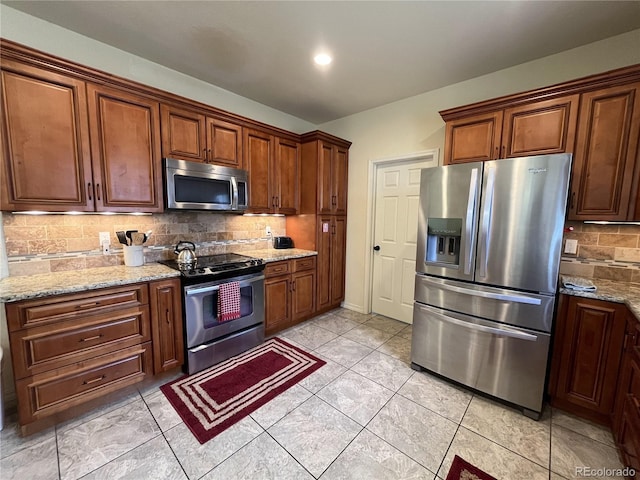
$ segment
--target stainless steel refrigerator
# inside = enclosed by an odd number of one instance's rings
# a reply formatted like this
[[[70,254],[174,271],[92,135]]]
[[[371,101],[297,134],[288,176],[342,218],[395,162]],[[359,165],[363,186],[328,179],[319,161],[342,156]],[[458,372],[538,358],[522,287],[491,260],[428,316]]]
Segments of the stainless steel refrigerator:
[[[558,154],[480,162],[422,169],[421,182],[411,360],[413,369],[425,369],[523,408],[524,414],[537,419],[542,409],[560,261],[571,158],[571,154]]]

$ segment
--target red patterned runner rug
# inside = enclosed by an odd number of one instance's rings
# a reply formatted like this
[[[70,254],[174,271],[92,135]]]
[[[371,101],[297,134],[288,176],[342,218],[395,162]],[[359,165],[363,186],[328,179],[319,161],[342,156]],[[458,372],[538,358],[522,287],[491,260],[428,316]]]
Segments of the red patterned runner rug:
[[[456,455],[455,456],[447,476],[445,480],[497,480],[496,478],[490,475],[469,463],[460,457]]]
[[[278,338],[272,338],[261,345],[200,372],[181,378],[159,387],[200,443],[204,443],[231,426],[324,365],[326,362]]]

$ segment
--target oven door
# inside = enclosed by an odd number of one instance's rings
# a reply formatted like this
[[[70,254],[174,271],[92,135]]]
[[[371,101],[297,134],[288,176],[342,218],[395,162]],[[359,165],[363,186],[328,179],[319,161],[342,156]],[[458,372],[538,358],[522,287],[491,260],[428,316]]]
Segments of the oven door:
[[[187,347],[192,348],[212,341],[247,328],[264,323],[264,275],[260,273],[247,275],[185,287],[184,292],[185,316],[185,328]],[[217,314],[218,300],[220,285],[236,281],[240,283],[240,317],[233,320],[219,321]]]

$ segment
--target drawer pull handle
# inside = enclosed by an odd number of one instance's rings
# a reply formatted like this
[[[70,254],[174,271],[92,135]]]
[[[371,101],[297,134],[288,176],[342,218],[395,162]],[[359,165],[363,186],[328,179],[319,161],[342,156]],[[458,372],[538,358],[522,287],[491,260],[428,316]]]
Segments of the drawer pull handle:
[[[631,395],[630,396],[636,410],[640,410],[640,402],[635,396]]]
[[[168,324],[172,323],[170,321],[170,313],[168,308],[167,307],[165,314],[167,324]]]
[[[78,309],[82,309],[94,307],[100,305],[100,302],[98,301],[95,302],[78,305],[77,308]]]
[[[95,383],[100,381],[106,378],[106,375],[102,375],[100,376],[90,380],[85,380],[83,383],[83,385],[87,385]]]
[[[104,336],[103,334],[99,334],[94,336],[80,339],[79,342],[87,342],[98,339]]]

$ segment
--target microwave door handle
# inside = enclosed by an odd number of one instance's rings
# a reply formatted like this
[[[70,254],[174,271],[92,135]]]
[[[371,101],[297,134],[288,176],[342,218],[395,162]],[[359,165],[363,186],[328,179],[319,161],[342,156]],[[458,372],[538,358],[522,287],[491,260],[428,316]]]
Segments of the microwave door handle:
[[[459,320],[423,307],[419,305],[417,306],[425,313],[436,318],[441,321],[459,326],[467,329],[474,330],[479,332],[529,341],[537,341],[537,336],[528,333],[490,327],[469,322],[463,320]]]
[[[481,233],[482,233],[482,243],[479,273],[480,277],[486,277],[487,273],[490,242],[490,233],[492,216],[494,191],[495,189],[495,167],[492,166],[488,168],[487,190],[485,203],[483,209]]]
[[[478,176],[478,168],[474,168],[471,172],[468,200],[465,223],[465,255],[464,274],[468,276],[471,272],[472,248],[475,242],[475,233],[474,224],[476,205],[477,186]]]
[[[235,177],[231,177],[232,193],[231,205],[231,209],[234,210],[238,209],[238,188],[237,181]]]

